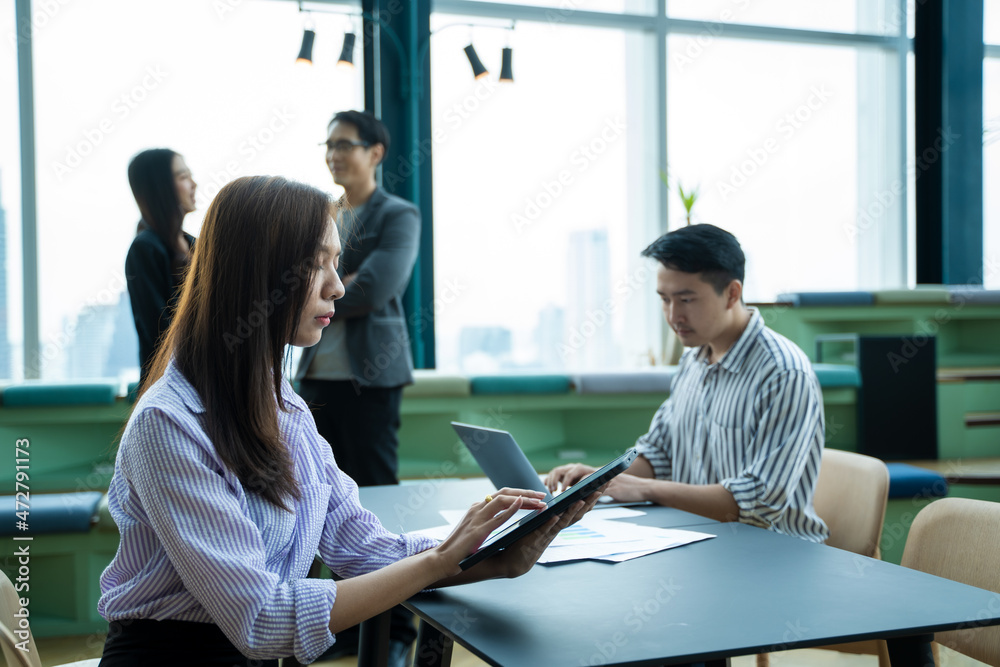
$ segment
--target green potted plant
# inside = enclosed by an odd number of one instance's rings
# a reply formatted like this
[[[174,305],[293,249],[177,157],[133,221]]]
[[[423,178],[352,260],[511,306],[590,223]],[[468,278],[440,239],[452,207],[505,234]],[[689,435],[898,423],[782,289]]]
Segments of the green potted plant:
[[[669,334],[664,337],[662,360],[665,365],[676,365],[684,351],[684,347],[672,329]],[[685,209],[685,220],[687,225],[692,224],[692,210],[698,198],[699,192],[698,185],[686,191],[678,178],[676,191]],[[672,189],[669,176],[666,171],[660,170],[659,175],[668,192]]]
[[[685,209],[685,217],[687,226],[692,223],[692,210],[699,194],[699,189],[698,185],[686,192],[682,183],[678,179],[677,184],[677,193]],[[662,181],[669,191],[671,190],[668,174],[661,169],[659,173]]]

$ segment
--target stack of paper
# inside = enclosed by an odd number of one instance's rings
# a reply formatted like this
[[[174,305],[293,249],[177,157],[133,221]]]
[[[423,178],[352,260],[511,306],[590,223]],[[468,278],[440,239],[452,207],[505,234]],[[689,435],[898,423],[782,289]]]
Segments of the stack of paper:
[[[562,531],[537,561],[544,564],[586,559],[620,562],[667,549],[715,537],[714,535],[700,532],[643,526],[621,521],[614,521],[595,515],[597,511],[587,514],[580,522]]]
[[[644,515],[642,511],[626,508],[593,509],[577,523],[561,531],[539,559],[538,563],[547,564],[586,559],[619,562],[664,550],[711,538],[715,535],[700,532],[644,526],[612,519],[629,518]],[[444,540],[464,514],[463,510],[441,511],[449,525],[416,532]]]

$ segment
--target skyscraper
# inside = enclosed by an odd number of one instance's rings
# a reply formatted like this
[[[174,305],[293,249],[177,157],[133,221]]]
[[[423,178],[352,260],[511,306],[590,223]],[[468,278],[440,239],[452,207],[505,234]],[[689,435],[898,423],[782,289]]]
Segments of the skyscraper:
[[[537,326],[534,333],[538,352],[537,356],[539,365],[548,370],[555,370],[565,368],[566,362],[559,353],[560,347],[564,340],[565,326],[565,310],[552,304],[547,304],[539,313]]]
[[[112,342],[118,308],[118,304],[97,304],[87,306],[78,313],[70,340],[66,347],[67,366],[66,379],[98,378],[104,375]]]
[[[559,353],[565,367],[574,370],[595,370],[613,366],[616,360],[612,344],[612,322],[613,310],[611,296],[610,254],[607,229],[602,229],[574,231],[570,236],[568,299],[566,318],[567,331],[564,341],[559,346]]]
[[[134,324],[128,293],[125,291],[120,294],[116,309],[110,348],[105,363],[102,375],[106,377],[120,377],[131,374],[138,380],[139,374],[139,353],[138,338]]]
[[[459,340],[459,358],[462,369],[466,372],[493,372],[508,365],[512,348],[512,335],[510,330],[504,327],[496,326],[466,326],[461,329]]]

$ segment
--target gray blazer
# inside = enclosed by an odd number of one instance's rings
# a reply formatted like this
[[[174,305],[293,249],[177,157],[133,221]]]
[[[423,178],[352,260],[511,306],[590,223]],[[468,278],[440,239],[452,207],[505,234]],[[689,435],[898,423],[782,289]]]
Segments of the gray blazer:
[[[340,236],[343,247],[338,270],[341,276],[355,274],[353,281],[347,286],[345,296],[335,302],[335,320],[345,320],[345,332],[352,373],[356,382],[362,386],[391,387],[411,384],[413,365],[407,328],[401,299],[409,281],[418,254],[421,222],[418,209],[412,203],[387,193],[379,186],[369,200],[361,215],[354,219],[350,213],[345,214]],[[305,349],[294,377],[300,381],[305,375],[322,343]]]

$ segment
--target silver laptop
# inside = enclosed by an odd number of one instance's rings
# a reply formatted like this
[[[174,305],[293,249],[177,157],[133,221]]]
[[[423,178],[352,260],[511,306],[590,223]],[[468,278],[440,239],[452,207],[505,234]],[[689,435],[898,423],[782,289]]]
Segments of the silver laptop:
[[[490,428],[476,426],[452,421],[451,425],[485,474],[498,489],[505,487],[518,488],[540,491],[546,493],[545,502],[549,502],[552,497],[524,453],[509,432]]]
[[[539,491],[546,494],[545,502],[550,502],[552,497],[520,447],[509,432],[501,430],[477,426],[453,421],[451,425],[483,471],[497,489],[505,487],[520,488]],[[609,496],[602,496],[599,507],[613,507],[648,504],[644,502],[616,502]]]

